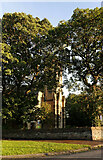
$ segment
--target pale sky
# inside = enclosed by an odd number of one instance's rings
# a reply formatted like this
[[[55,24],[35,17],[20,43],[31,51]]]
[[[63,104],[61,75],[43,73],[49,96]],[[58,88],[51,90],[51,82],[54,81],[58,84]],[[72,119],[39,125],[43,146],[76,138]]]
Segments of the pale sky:
[[[0,17],[2,17],[4,13],[22,12],[26,13],[27,14],[31,14],[35,19],[35,17],[39,17],[41,19],[46,18],[50,21],[53,26],[57,26],[59,22],[59,21],[64,20],[68,20],[72,16],[73,12],[74,9],[79,8],[92,8],[92,9],[97,7],[101,7],[101,1],[97,0],[98,1],[91,2],[87,0],[87,2],[82,2],[78,1],[76,2],[72,1],[64,2],[22,2],[23,0],[20,2],[4,2],[7,0],[2,0],[2,2],[0,4],[0,8],[1,12],[0,13]]]

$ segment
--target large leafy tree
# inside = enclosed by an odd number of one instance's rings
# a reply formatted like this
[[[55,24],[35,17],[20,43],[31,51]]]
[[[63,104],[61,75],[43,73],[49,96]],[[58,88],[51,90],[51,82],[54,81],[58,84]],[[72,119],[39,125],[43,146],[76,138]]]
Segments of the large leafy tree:
[[[76,94],[70,94],[67,99],[66,102],[66,121],[67,125],[73,126],[77,126],[81,127],[86,126],[91,126],[92,124],[93,119],[92,114],[93,110],[90,111],[88,107],[89,100],[87,104],[87,95],[85,94],[74,95]]]
[[[83,89],[85,89],[90,97],[92,101],[89,105],[90,109],[96,117],[98,113],[98,107],[100,106],[99,101],[96,102],[97,97],[101,97],[99,94],[98,89],[98,87],[100,92],[100,89],[102,94],[103,80],[103,24],[103,8],[87,9],[82,9],[76,8],[78,9],[75,9],[73,14],[71,18],[67,22],[63,21],[61,21],[57,27],[50,31],[48,36],[46,40],[46,43],[49,49],[49,52],[52,52],[54,58],[55,55],[56,59],[56,62],[59,64],[60,68],[58,68],[64,70],[68,73],[66,74],[71,74],[71,79],[67,83],[69,87],[75,86],[74,85],[74,81],[75,83],[78,87],[78,82],[82,82],[83,85]],[[101,103],[101,108],[103,107]]]
[[[52,80],[54,91],[55,91],[57,85],[60,77],[61,71],[63,74],[66,68],[67,64],[65,63],[66,61],[67,52],[64,51],[65,45],[66,47],[68,43],[68,39],[67,35],[65,35],[67,29],[68,28],[61,24],[65,21],[61,21],[59,26],[48,31],[48,34],[44,35],[45,36],[40,37],[40,42],[38,38],[37,41],[39,42],[38,45],[35,46],[34,49],[36,48],[36,49],[42,56],[42,63],[40,67],[40,68],[44,66],[45,66],[45,70],[44,68],[42,75],[43,76],[42,80],[46,79],[45,85],[48,85],[49,90],[50,89],[52,88],[51,83]]]
[[[76,95],[77,94],[70,94],[67,99],[66,102],[66,117],[67,125],[80,126],[98,126],[102,125],[102,121],[100,119],[101,114],[102,116],[103,108],[103,92],[100,92],[100,88],[96,88],[96,96],[92,97],[92,95],[89,95],[84,92],[84,93]]]
[[[103,43],[103,28],[102,24],[103,20],[103,8],[95,8],[94,10],[90,9],[91,10],[87,9],[82,10],[78,9],[75,10],[73,15],[70,21],[69,22],[70,32],[69,30],[71,42],[71,61],[73,65],[73,70],[75,70],[77,77],[78,75],[79,80],[82,80],[85,85],[90,88],[90,87],[94,87],[101,78],[103,69],[103,53],[102,49]],[[90,82],[88,79],[90,76]]]
[[[82,9],[76,8],[78,9],[75,9],[73,14],[71,18],[67,22],[63,21],[60,22],[58,26],[53,30],[49,32],[48,40],[51,44],[51,49],[58,58],[58,61],[61,62],[62,68],[63,68],[67,69],[69,74],[72,73],[72,74],[75,78],[75,80],[82,81],[85,86],[85,88],[88,88],[92,90],[99,82],[102,87],[103,71],[103,24],[102,26],[103,20],[103,8],[87,9]]]
[[[103,109],[102,98],[102,94],[103,94],[102,90],[103,86],[103,24],[102,26],[103,20],[103,8],[87,9],[82,10],[77,8],[71,18],[68,22],[68,28],[69,32],[68,33],[70,44],[70,51],[68,48],[69,56],[67,62],[69,61],[71,65],[71,67],[69,64],[69,72],[72,71],[73,75],[77,81],[82,81],[87,92],[89,96],[87,96],[87,102],[88,106],[87,110],[91,116],[93,125],[98,125],[98,121],[99,121],[98,117]]]
[[[103,20],[103,8],[87,9],[79,9],[77,8],[71,18],[68,22],[67,24],[69,32],[68,36],[70,44],[70,48],[69,52],[70,52],[69,60],[72,65],[71,64],[71,69],[78,80],[82,81],[87,88],[92,89],[96,86],[98,82],[102,85],[103,67],[103,24],[102,26]]]
[[[26,119],[28,109],[33,108],[37,103],[36,93],[42,88],[43,83],[40,83],[41,78],[40,75],[41,71],[45,68],[42,67],[40,68],[42,56],[36,49],[34,51],[34,46],[36,46],[38,42],[39,44],[40,39],[43,35],[47,34],[48,30],[52,28],[52,26],[49,21],[45,18],[46,19],[40,20],[38,17],[34,18],[30,15],[26,15],[25,13],[7,13],[3,15],[2,22],[2,40],[3,64],[2,66],[3,76],[3,119],[19,120],[23,121],[23,119]]]
[[[26,107],[26,112],[27,108],[26,106],[33,107],[35,99],[35,91],[40,88],[43,88],[43,85],[49,85],[51,88],[51,80],[55,85],[55,78],[58,82],[57,74],[59,75],[61,71],[68,70],[68,74],[72,73],[72,76],[78,81],[82,81],[89,94],[92,93],[92,98],[97,96],[96,87],[97,83],[101,89],[102,88],[103,76],[103,55],[102,51],[103,47],[103,38],[102,34],[103,28],[103,8],[87,9],[82,10],[77,8],[74,12],[70,20],[66,22],[62,21],[59,24],[57,28],[52,28],[50,22],[46,19],[42,20],[41,22],[39,18],[34,18],[30,15],[22,13],[5,14],[2,19],[3,29],[3,41],[10,49],[11,56],[16,60],[10,61],[10,66],[5,63],[9,70],[7,71],[11,72],[11,75],[3,74],[3,92],[7,97],[9,94],[14,95],[9,97],[16,97],[12,101],[12,106],[19,109],[19,113],[24,112],[24,110],[20,111],[22,109]],[[11,104],[11,99],[9,98],[9,102],[4,100],[4,109],[8,106],[7,102]],[[16,104],[14,101],[17,99]],[[20,107],[24,105],[25,107]]]
[[[72,72],[75,80],[77,81],[81,81],[83,83],[84,87],[86,90],[88,95],[86,101],[88,107],[87,108],[87,112],[89,113],[89,117],[91,117],[93,126],[94,125],[98,125],[98,115],[100,115],[103,108],[102,100],[102,96],[103,92],[102,93],[103,81],[103,24],[102,26],[103,20],[103,8],[87,9],[79,9],[77,8],[74,12],[71,18],[66,25],[68,26],[68,31],[67,33],[69,41],[69,47],[67,50],[68,55],[66,64],[67,63],[69,62],[68,71],[69,73]]]

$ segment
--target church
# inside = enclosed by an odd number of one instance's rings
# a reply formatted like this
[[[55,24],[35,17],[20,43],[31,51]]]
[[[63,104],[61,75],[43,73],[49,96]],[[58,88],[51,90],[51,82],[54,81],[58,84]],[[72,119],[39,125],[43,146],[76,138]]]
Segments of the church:
[[[59,83],[57,87],[55,92],[52,90],[48,90],[46,86],[44,92],[39,91],[38,96],[38,106],[41,107],[42,103],[45,102],[51,105],[52,111],[53,109],[54,119],[54,128],[65,128],[65,100],[66,102],[65,97],[63,94],[62,83],[63,83],[62,80],[62,73],[59,79]]]

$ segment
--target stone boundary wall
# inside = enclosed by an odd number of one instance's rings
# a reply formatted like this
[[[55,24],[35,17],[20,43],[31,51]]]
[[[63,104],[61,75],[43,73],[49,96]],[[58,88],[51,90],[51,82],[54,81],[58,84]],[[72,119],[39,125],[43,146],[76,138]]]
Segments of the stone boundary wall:
[[[91,127],[89,128],[78,128],[62,129],[46,129],[48,130],[43,129],[27,130],[3,130],[2,137],[2,139],[20,139],[24,140],[22,139],[29,140],[75,140],[73,139],[78,140],[103,140],[103,127]]]
[[[2,139],[20,139],[37,140],[44,140],[42,139],[49,140],[53,139],[55,140],[59,140],[64,139],[64,140],[68,139],[85,140],[91,140],[92,136],[91,138],[91,129],[89,128],[71,128],[69,129],[46,129],[48,130],[42,129],[26,130],[3,130],[2,137]]]
[[[103,140],[103,127],[91,127],[92,133],[92,140]]]

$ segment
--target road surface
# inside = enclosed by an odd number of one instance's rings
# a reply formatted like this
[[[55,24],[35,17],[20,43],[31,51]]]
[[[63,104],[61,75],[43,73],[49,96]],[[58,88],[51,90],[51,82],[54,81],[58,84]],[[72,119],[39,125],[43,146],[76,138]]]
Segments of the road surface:
[[[55,158],[59,158],[57,159],[62,158],[82,158],[80,159],[85,158],[91,158],[95,159],[99,158],[100,159],[101,158],[102,160],[103,156],[103,149],[101,150],[102,149],[98,150],[94,150],[86,152],[77,153],[69,155],[60,155],[54,156],[54,157]],[[52,159],[53,156],[51,157]]]
[[[49,156],[38,158],[13,158],[13,160],[21,160],[19,159],[24,160],[68,160],[66,159],[71,160],[80,160],[78,159],[83,160],[103,160],[103,149],[98,149],[100,150],[93,150],[85,152],[72,154],[71,155],[67,154],[65,155],[61,155]],[[3,160],[12,160],[12,158],[6,158],[4,159],[3,157]]]

